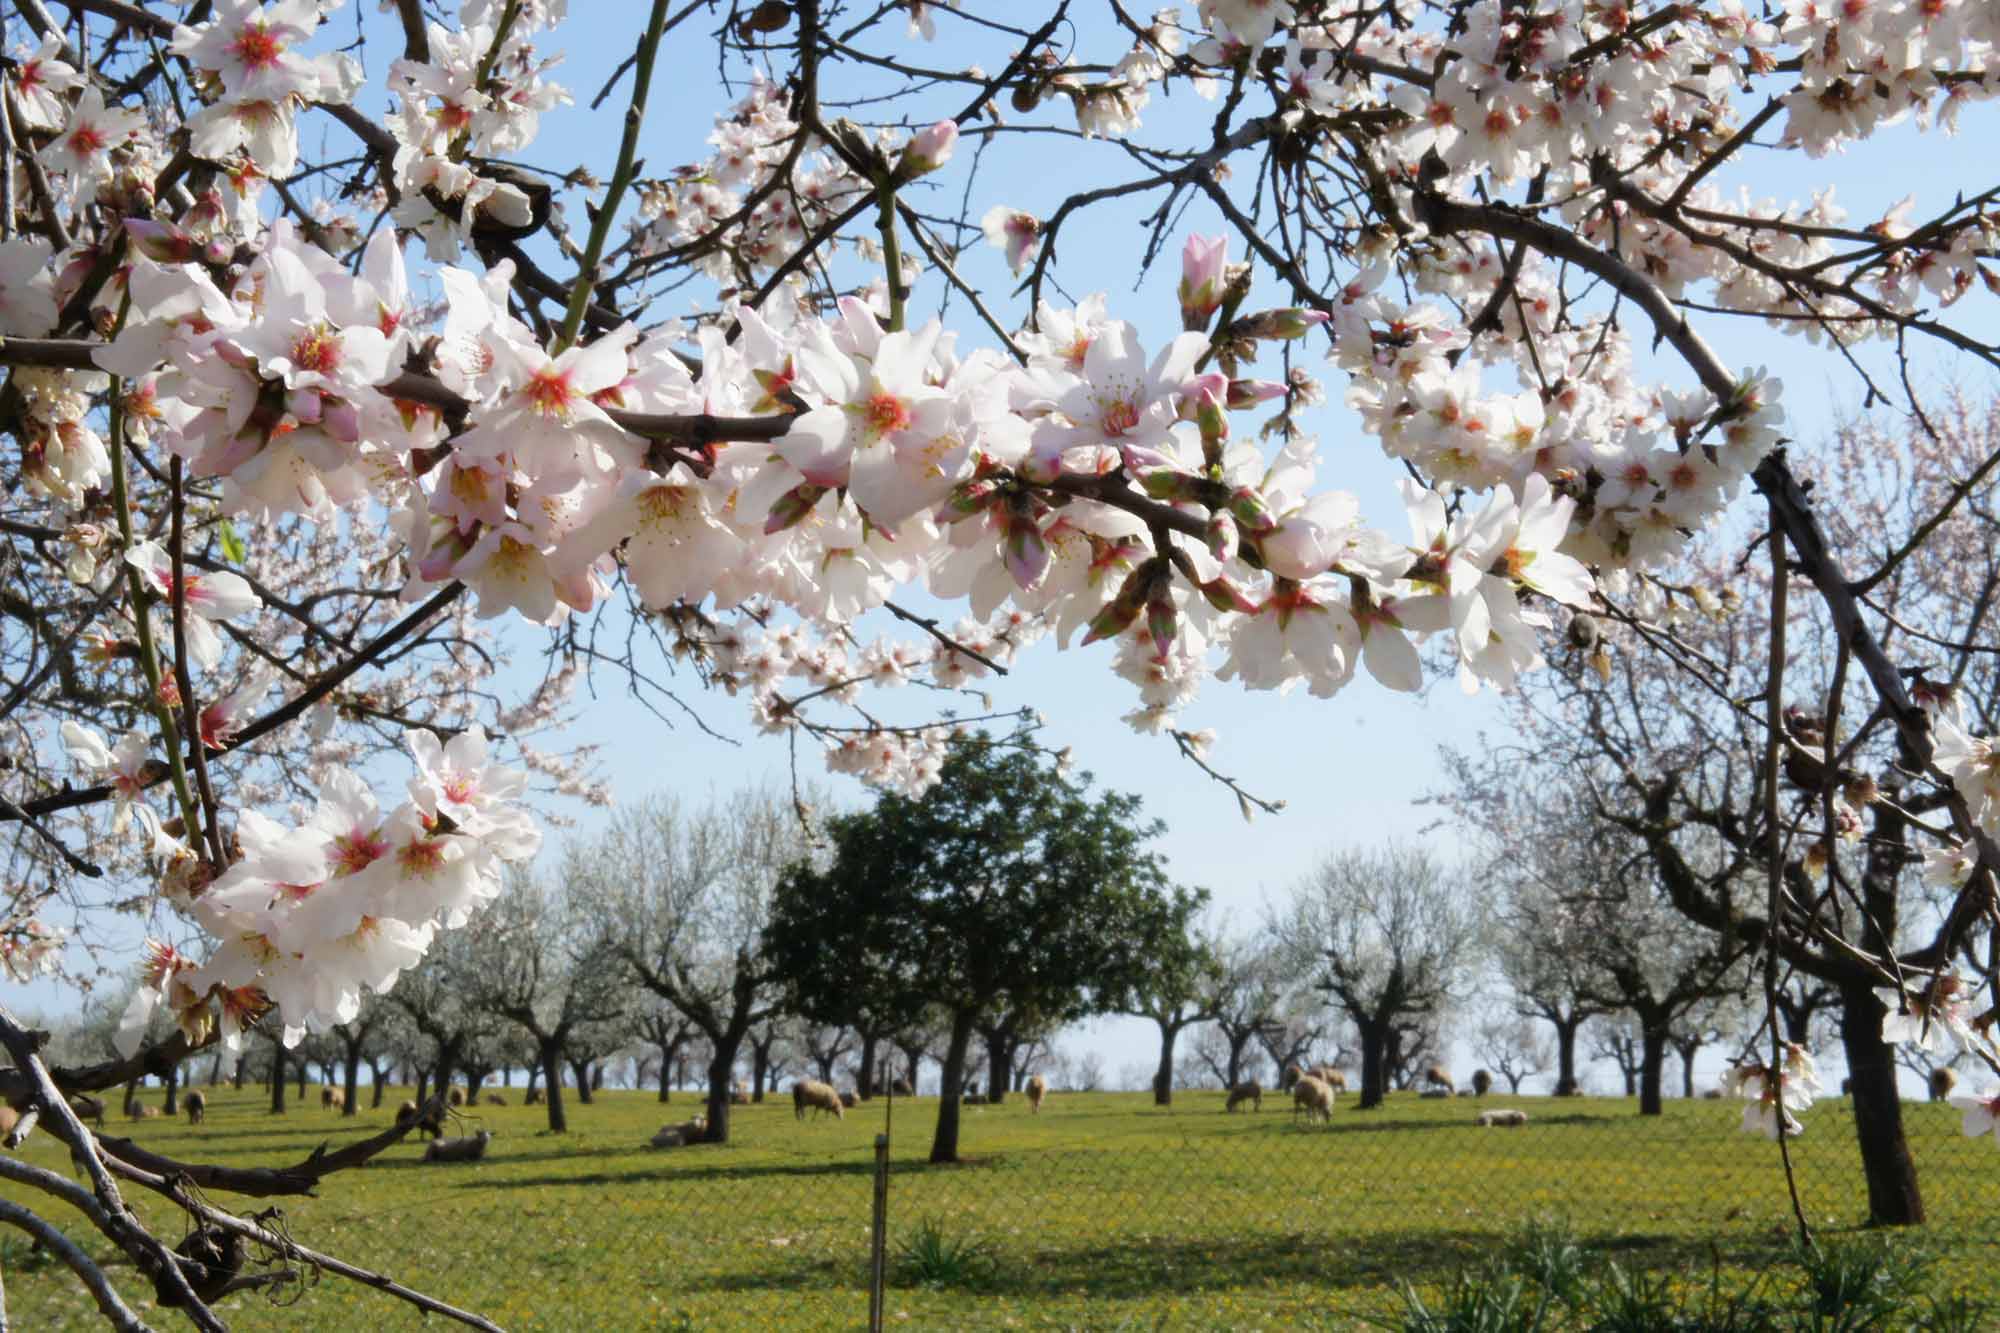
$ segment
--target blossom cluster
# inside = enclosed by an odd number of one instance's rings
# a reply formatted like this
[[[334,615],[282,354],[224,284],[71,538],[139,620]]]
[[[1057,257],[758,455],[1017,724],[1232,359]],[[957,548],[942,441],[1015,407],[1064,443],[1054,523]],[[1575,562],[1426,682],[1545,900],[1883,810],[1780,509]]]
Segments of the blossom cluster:
[[[290,828],[254,810],[240,811],[236,834],[243,854],[227,871],[179,906],[219,944],[199,963],[160,941],[148,943],[148,965],[117,1030],[121,1052],[135,1051],[156,1011],[164,1004],[192,1041],[202,1041],[219,1020],[221,1045],[232,1055],[241,1049],[244,1028],[275,1006],[282,1015],[285,1043],[355,1018],[363,989],[382,994],[426,953],[436,930],[461,927],[473,911],[500,894],[502,864],[533,858],[541,834],[519,799],[526,775],[491,763],[485,735],[475,727],[444,742],[430,731],[411,731],[406,738],[417,767],[406,798],[385,813],[369,786],[349,770],[334,768],[320,775],[318,804],[306,820]]]
[[[1746,1132],[1761,1133],[1772,1139],[1797,1137],[1805,1131],[1791,1113],[1809,1108],[1823,1088],[1811,1055],[1798,1043],[1786,1043],[1781,1059],[1775,1064],[1747,1060],[1732,1066],[1723,1079],[1724,1093],[1747,1098],[1741,1125]]]

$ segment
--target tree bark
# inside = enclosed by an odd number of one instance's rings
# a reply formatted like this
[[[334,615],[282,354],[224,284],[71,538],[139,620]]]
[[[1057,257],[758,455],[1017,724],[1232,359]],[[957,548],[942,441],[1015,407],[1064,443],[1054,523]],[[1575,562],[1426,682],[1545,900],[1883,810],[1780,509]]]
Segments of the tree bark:
[[[663,1050],[658,1076],[657,1099],[660,1104],[667,1104],[670,1100],[671,1071],[673,1060],[671,1055]]]
[[[869,1100],[875,1093],[875,1072],[878,1048],[881,1042],[880,1034],[863,1032],[860,1036],[857,1075],[857,1097],[862,1100]]]
[[[1558,1060],[1558,1077],[1555,1087],[1555,1096],[1573,1096],[1580,1090],[1576,1075],[1576,1045],[1578,1034],[1584,1020],[1580,1018],[1550,1019],[1556,1031]]]
[[[1012,1080],[1012,1047],[1002,1033],[997,1039],[988,1039],[988,1100],[990,1104],[1003,1104]]]
[[[162,1110],[164,1116],[170,1119],[179,1114],[179,1101],[178,1097],[180,1066],[174,1065],[169,1067],[164,1079],[165,1096]]]
[[[1698,1041],[1676,1041],[1672,1043],[1681,1063],[1683,1097],[1691,1100],[1696,1096],[1695,1087],[1694,1062],[1702,1043]]]
[[[1385,1100],[1387,1088],[1387,1066],[1388,1024],[1377,1021],[1356,1024],[1361,1040],[1361,1089],[1357,1109],[1366,1110],[1381,1106]]]
[[[297,1074],[297,1097],[303,1106],[306,1102],[310,1069],[308,1061],[301,1059],[296,1062]]]
[[[271,1067],[271,1098],[269,1110],[271,1114],[284,1114],[286,1110],[286,1052],[281,1040],[274,1040]]]
[[[392,1072],[391,1068],[385,1067],[370,1061],[371,1080],[372,1084],[371,1109],[380,1109],[383,1103],[388,1079]]]
[[[741,1032],[724,1031],[709,1035],[713,1054],[708,1069],[707,1110],[707,1129],[703,1142],[721,1144],[728,1143],[732,1077],[743,1036]]]
[[[1175,1070],[1175,1049],[1181,1025],[1154,1019],[1160,1031],[1161,1047],[1158,1064],[1153,1081],[1154,1105],[1163,1107],[1171,1105]]]
[[[1881,1022],[1887,1008],[1868,986],[1843,987],[1841,1025],[1858,1145],[1868,1189],[1870,1224],[1885,1226],[1917,1225],[1925,1222],[1925,1210],[1915,1166],[1905,1137],[1892,1048],[1881,1040]]]
[[[938,1118],[929,1160],[933,1164],[957,1162],[960,1122],[960,1105],[967,1053],[973,1030],[971,1014],[955,1013],[942,1069]]]
[[[770,1068],[770,1058],[772,1046],[770,1042],[757,1042],[752,1040],[752,1101],[760,1105],[764,1100]]]
[[[569,1063],[571,1068],[577,1093],[577,1099],[581,1105],[593,1105],[593,1095],[591,1063],[588,1059],[580,1060],[571,1059]]]
[[[361,1061],[360,1040],[347,1045],[343,1073],[343,1086],[344,1100],[342,1112],[343,1118],[358,1115],[358,1078]]]
[[[1639,1094],[1639,1115],[1656,1116],[1663,1114],[1661,1086],[1663,1070],[1668,1042],[1668,1034],[1664,1025],[1642,1022],[1642,1045]]]
[[[544,1098],[548,1128],[551,1133],[567,1133],[566,1112],[564,1108],[561,1069],[562,1042],[552,1039],[540,1039],[537,1044],[539,1066],[544,1078]]]

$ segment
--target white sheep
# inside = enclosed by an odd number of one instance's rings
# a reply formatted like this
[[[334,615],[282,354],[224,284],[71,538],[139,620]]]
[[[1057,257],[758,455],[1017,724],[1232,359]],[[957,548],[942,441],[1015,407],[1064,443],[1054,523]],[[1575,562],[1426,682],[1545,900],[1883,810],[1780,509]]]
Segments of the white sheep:
[[[1049,1087],[1046,1080],[1040,1073],[1028,1078],[1025,1090],[1031,1113],[1038,1114]]]
[[[662,1127],[649,1141],[649,1146],[656,1148],[666,1148],[684,1146],[700,1140],[706,1132],[706,1117],[697,1115],[688,1121]]]
[[[1334,1103],[1334,1094],[1332,1088],[1321,1080],[1309,1074],[1302,1074],[1293,1085],[1294,1110],[1295,1118],[1302,1109],[1306,1114],[1308,1122],[1316,1116],[1329,1124]]]
[[[1424,1082],[1433,1087],[1441,1087],[1448,1094],[1455,1091],[1455,1083],[1449,1072],[1442,1065],[1434,1064],[1425,1069]]]
[[[796,1119],[806,1119],[807,1108],[812,1108],[816,1114],[828,1110],[838,1119],[844,1118],[841,1097],[831,1085],[815,1080],[805,1080],[794,1083],[792,1092]]]
[[[1260,1083],[1254,1079],[1239,1083],[1230,1089],[1225,1108],[1225,1112],[1233,1112],[1245,1101],[1252,1103],[1255,1111],[1261,1112],[1261,1101],[1262,1089]]]
[[[1337,1093],[1347,1091],[1349,1086],[1346,1074],[1335,1066],[1329,1064],[1318,1067],[1311,1072]]]
[[[1493,1109],[1479,1113],[1475,1120],[1475,1124],[1481,1127],[1520,1127],[1528,1124],[1528,1116],[1526,1111],[1518,1109]]]
[[[481,1160],[492,1137],[491,1131],[482,1129],[475,1136],[453,1139],[434,1139],[427,1145],[423,1161],[429,1163],[447,1163],[470,1162]]]

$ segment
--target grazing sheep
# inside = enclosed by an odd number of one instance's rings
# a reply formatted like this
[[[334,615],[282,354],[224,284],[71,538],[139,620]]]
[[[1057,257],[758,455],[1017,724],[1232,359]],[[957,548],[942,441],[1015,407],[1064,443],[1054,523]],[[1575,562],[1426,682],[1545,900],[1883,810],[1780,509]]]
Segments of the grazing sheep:
[[[890,1083],[891,1094],[899,1096],[914,1096],[914,1090],[910,1080],[906,1078],[897,1078]]]
[[[1472,1086],[1473,1094],[1477,1097],[1483,1097],[1491,1091],[1493,1084],[1493,1078],[1490,1072],[1484,1069],[1480,1069],[1475,1071],[1472,1077]]]
[[[730,1093],[730,1105],[751,1105],[753,1100],[752,1092],[748,1083],[740,1080],[732,1085]]]
[[[1945,1101],[1957,1084],[1956,1072],[1947,1067],[1939,1067],[1931,1072],[1928,1081],[1930,1100],[1934,1102]]]
[[[1721,1088],[1710,1088],[1702,1093],[1702,1099],[1719,1100],[1726,1096]]]
[[[454,1087],[449,1090],[447,1099],[450,1106],[459,1107],[465,1104],[465,1094],[462,1089]]]
[[[530,1087],[524,1095],[524,1105],[540,1105],[543,1100],[542,1089],[538,1087]]]
[[[202,1124],[205,1120],[206,1104],[205,1094],[198,1090],[189,1092],[184,1099],[184,1105],[190,1126]]]
[[[399,1107],[396,1116],[395,1123],[398,1128],[412,1126],[426,1132],[434,1139],[442,1136],[444,1127],[442,1114],[429,1119],[422,1118],[424,1109],[416,1102],[405,1100]]]
[[[1482,1112],[1476,1117],[1475,1122],[1480,1127],[1520,1127],[1528,1124],[1528,1114],[1522,1109],[1494,1109]]]
[[[70,1104],[74,1112],[81,1120],[93,1122],[99,1130],[103,1130],[106,1107],[103,1100],[87,1094],[75,1094],[70,1097]]]
[[[1321,1080],[1309,1074],[1302,1074],[1292,1087],[1295,1119],[1300,1111],[1305,1111],[1309,1123],[1315,1116],[1330,1124],[1334,1095],[1332,1088]]]
[[[320,1099],[323,1110],[335,1110],[344,1109],[345,1099],[343,1090],[329,1086],[323,1086],[320,1091]]]
[[[1449,1072],[1442,1065],[1433,1064],[1426,1069],[1423,1082],[1433,1087],[1441,1087],[1448,1093],[1455,1091],[1455,1083]]]
[[[1032,1114],[1037,1114],[1048,1092],[1047,1080],[1041,1074],[1036,1074],[1026,1082],[1026,1095]]]
[[[1332,1065],[1323,1065],[1313,1071],[1314,1075],[1337,1093],[1348,1091],[1349,1086],[1347,1077],[1344,1072]]]
[[[142,1119],[159,1118],[163,1113],[161,1108],[140,1102],[135,1099],[126,1105],[126,1113],[129,1118],[137,1120]]]
[[[686,1122],[664,1126],[649,1140],[649,1146],[656,1148],[666,1148],[683,1146],[699,1141],[706,1132],[706,1117],[697,1115]]]
[[[1249,1080],[1238,1084],[1230,1089],[1225,1108],[1225,1112],[1233,1112],[1246,1100],[1252,1104],[1255,1111],[1261,1112],[1261,1086],[1257,1080]]]
[[[415,1122],[419,1112],[418,1104],[412,1100],[404,1100],[397,1109],[395,1120],[397,1127],[403,1127]]]
[[[422,1160],[427,1163],[450,1163],[478,1161],[482,1159],[492,1135],[490,1131],[482,1129],[475,1136],[452,1139],[434,1139],[427,1146]]]
[[[11,1133],[19,1122],[22,1113],[10,1105],[0,1104],[0,1138]]]
[[[495,1107],[504,1107],[508,1105],[506,1097],[498,1092],[490,1092],[483,1095],[482,1100],[484,1105]]]
[[[842,1106],[847,1109],[855,1109],[859,1104],[858,1094],[853,1091],[843,1090],[838,1095]]]
[[[805,1119],[808,1108],[814,1109],[816,1119],[818,1112],[829,1111],[838,1119],[844,1118],[842,1101],[838,1093],[828,1084],[815,1080],[803,1080],[794,1083],[792,1091],[796,1119]]]
[[[1307,1073],[1298,1063],[1294,1062],[1286,1067],[1281,1077],[1281,1088],[1286,1091],[1291,1091],[1295,1086],[1298,1080]]]

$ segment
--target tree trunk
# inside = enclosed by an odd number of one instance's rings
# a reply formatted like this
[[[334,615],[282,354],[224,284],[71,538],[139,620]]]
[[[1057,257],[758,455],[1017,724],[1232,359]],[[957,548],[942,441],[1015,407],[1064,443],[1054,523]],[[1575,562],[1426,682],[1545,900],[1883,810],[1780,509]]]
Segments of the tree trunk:
[[[308,1061],[301,1059],[297,1061],[297,1098],[303,1106],[306,1102],[310,1069]]]
[[[674,1055],[663,1047],[658,1076],[657,1100],[661,1104],[667,1104],[670,1100],[671,1069]]]
[[[271,1068],[271,1089],[270,1114],[284,1114],[286,1110],[286,1052],[282,1041],[274,1041]]]
[[[1881,1024],[1886,1008],[1870,987],[1843,987],[1841,1025],[1858,1144],[1869,1195],[1870,1223],[1885,1226],[1915,1225],[1925,1222],[1925,1210],[1916,1169],[1905,1137],[1892,1048],[1881,1040]]]
[[[371,1080],[372,1086],[371,1109],[380,1109],[383,1103],[388,1079],[392,1072],[392,1068],[386,1068],[370,1061]]]
[[[1228,1043],[1229,1051],[1226,1069],[1226,1087],[1232,1089],[1240,1085],[1243,1080],[1242,1075],[1243,1053],[1254,1034],[1249,1028],[1239,1031],[1225,1029],[1225,1037]]]
[[[1692,1100],[1696,1097],[1694,1066],[1696,1056],[1702,1043],[1698,1041],[1677,1041],[1673,1043],[1682,1067],[1682,1097]]]
[[[423,1067],[418,1067],[414,1084],[415,1100],[421,1106],[427,1102],[430,1089],[430,1073],[428,1069]]]
[[[567,1133],[567,1124],[562,1092],[561,1065],[562,1041],[538,1040],[538,1063],[545,1082],[544,1098],[549,1133]]]
[[[881,1039],[880,1034],[862,1034],[860,1039],[857,1074],[857,1095],[860,1100],[869,1100],[875,1094],[876,1066],[877,1054]]]
[[[919,1086],[920,1069],[924,1054],[922,1046],[898,1046],[899,1050],[906,1062],[905,1075],[914,1096]]]
[[[178,1097],[180,1068],[178,1064],[169,1067],[164,1079],[165,1096],[162,1110],[164,1116],[170,1119],[176,1117],[180,1111]]]
[[[1663,1114],[1661,1087],[1663,1070],[1668,1042],[1668,1033],[1664,1026],[1642,1022],[1642,1043],[1639,1098],[1640,1102],[1639,1113],[1644,1116],[1657,1116]]]
[[[1175,1070],[1175,1048],[1180,1028],[1180,1024],[1172,1024],[1156,1019],[1160,1033],[1161,1045],[1159,1060],[1153,1083],[1154,1105],[1163,1107],[1171,1105]]]
[[[752,1101],[760,1105],[764,1100],[770,1069],[772,1043],[752,1041]]]
[[[1376,1108],[1383,1104],[1387,1089],[1387,1050],[1388,1024],[1379,1022],[1357,1023],[1361,1039],[1361,1090],[1356,1109],[1363,1110]]]
[[[212,1088],[219,1086],[222,1078],[222,1068],[223,1054],[219,1048],[211,1062],[208,1080],[208,1086]]]
[[[571,1059],[570,1064],[579,1103],[585,1105],[591,1105],[593,1096],[590,1061],[586,1059],[580,1061]]]
[[[988,1101],[992,1104],[1002,1104],[1011,1084],[1011,1066],[1012,1048],[1003,1035],[999,1040],[988,1040]]]
[[[954,1017],[942,1069],[938,1118],[929,1160],[933,1164],[957,1162],[960,1119],[960,1105],[967,1053],[973,1030],[971,1015],[957,1012]]]
[[[1556,1096],[1573,1096],[1580,1090],[1576,1075],[1576,1042],[1583,1020],[1577,1016],[1566,1020],[1558,1019],[1551,1020],[1556,1032],[1558,1060],[1558,1078],[1554,1090]]]
[[[728,1142],[731,1104],[731,1083],[742,1038],[740,1033],[733,1036],[725,1032],[720,1034],[711,1034],[712,1058],[708,1067],[707,1110],[707,1129],[703,1142],[723,1144]]]
[[[356,1041],[347,1047],[343,1073],[344,1104],[342,1112],[344,1118],[358,1115],[358,1081],[360,1065],[360,1042]]]

